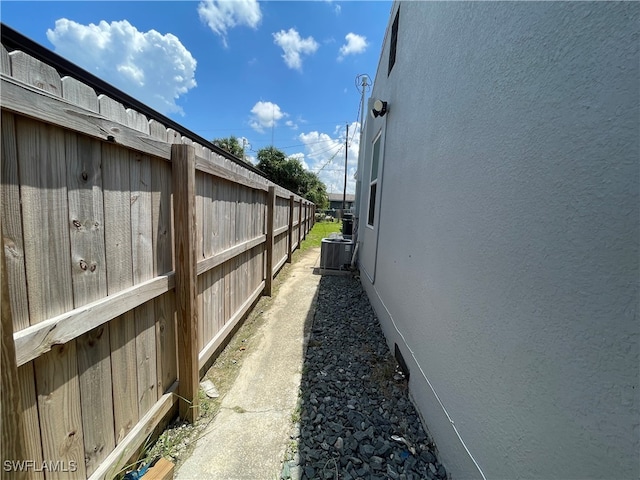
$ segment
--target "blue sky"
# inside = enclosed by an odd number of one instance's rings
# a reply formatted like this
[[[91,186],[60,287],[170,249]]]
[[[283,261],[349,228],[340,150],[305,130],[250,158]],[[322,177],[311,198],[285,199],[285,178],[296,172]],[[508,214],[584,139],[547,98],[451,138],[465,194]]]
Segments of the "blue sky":
[[[318,172],[330,192],[342,192],[344,181],[344,153],[345,125],[349,123],[348,192],[354,193],[359,139],[359,92],[355,85],[357,75],[365,73],[374,79],[392,2],[374,1],[280,1],[258,2],[254,0],[210,1],[159,1],[97,2],[93,1],[47,2],[3,0],[0,4],[0,17],[5,24],[109,82],[205,138],[211,139],[233,135],[247,140],[247,157],[253,161],[259,148],[273,144],[288,155],[297,156],[310,171]]]

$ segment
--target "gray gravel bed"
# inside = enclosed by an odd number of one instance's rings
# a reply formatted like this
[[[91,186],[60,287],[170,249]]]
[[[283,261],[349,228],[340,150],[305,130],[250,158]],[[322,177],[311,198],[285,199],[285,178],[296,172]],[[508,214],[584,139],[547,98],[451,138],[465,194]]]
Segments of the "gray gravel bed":
[[[320,283],[318,300],[304,365],[300,396],[300,406],[293,419],[296,427],[281,474],[281,479],[446,479],[447,473],[437,458],[434,444],[425,432],[413,405],[409,399],[406,380],[389,350],[374,312],[358,279],[350,276],[324,276]]]

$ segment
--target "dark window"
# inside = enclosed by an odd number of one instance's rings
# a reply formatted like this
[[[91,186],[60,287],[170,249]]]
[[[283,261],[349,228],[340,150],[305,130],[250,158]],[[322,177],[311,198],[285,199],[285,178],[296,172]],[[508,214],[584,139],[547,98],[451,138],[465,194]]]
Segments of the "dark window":
[[[376,196],[377,184],[375,183],[370,186],[369,204],[368,219],[368,225],[373,226],[375,217],[375,208]]]
[[[377,190],[380,150],[381,133],[379,133],[376,138],[373,145],[372,162],[370,177],[370,187],[369,200],[368,219],[367,224],[373,227],[375,219],[376,195]]]
[[[389,54],[388,71],[388,75],[389,75],[395,63],[396,57],[397,39],[398,31],[399,13],[399,9],[398,9],[392,26],[390,47]]]

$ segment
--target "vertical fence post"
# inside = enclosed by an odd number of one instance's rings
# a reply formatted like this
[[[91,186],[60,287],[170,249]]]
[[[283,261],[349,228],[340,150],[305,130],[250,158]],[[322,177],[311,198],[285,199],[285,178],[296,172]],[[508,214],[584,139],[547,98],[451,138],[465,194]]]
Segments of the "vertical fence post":
[[[304,225],[303,240],[307,239],[306,238],[308,222],[308,210],[307,208],[308,206],[306,202],[304,204]]]
[[[1,406],[1,430],[2,460],[23,460],[24,434],[22,424],[22,413],[20,393],[18,382],[14,340],[13,335],[13,325],[5,263],[4,242],[0,243],[2,248],[0,252],[2,256],[0,269],[1,297],[1,313],[0,334],[2,350],[0,355],[0,368],[2,397]],[[10,475],[2,469],[1,478],[9,477],[13,479],[26,479],[26,472],[19,469],[12,471]],[[0,228],[0,239],[3,237]]]
[[[293,225],[294,203],[294,196],[290,194],[289,203],[289,215],[288,220],[289,218],[288,233],[288,246],[287,263],[292,263],[292,256],[293,250],[292,246],[293,238]]]
[[[298,248],[300,248],[300,243],[302,239],[302,212],[303,204],[302,199],[300,199],[299,204],[298,226]]]
[[[199,377],[199,370],[197,340],[197,282],[196,257],[195,163],[195,150],[191,145],[173,144],[171,152],[174,206],[175,244],[175,291],[178,326],[177,331],[177,349],[179,386],[178,387],[180,417],[191,423],[198,419],[199,401],[198,397]]]
[[[273,265],[274,230],[274,223],[276,199],[275,190],[275,186],[270,186],[268,189],[267,210],[266,241],[266,266],[265,289],[265,295],[270,296],[272,295]]]

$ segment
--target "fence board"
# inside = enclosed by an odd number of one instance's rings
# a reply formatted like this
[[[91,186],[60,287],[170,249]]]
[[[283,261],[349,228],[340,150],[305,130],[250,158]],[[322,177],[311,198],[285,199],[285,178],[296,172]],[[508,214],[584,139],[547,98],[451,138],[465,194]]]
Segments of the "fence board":
[[[1,306],[0,337],[0,370],[2,398],[0,405],[0,445],[2,445],[2,459],[12,461],[24,460],[24,432],[22,424],[22,408],[20,402],[20,392],[15,359],[15,346],[13,340],[13,324],[11,312],[8,283],[4,255],[0,260]],[[21,480],[26,478],[26,472],[18,470],[10,476]],[[10,473],[6,472],[4,466],[0,475],[1,479],[9,478]],[[0,227],[0,239],[3,231]]]
[[[159,275],[172,271],[173,267],[172,229],[171,224],[171,164],[158,159],[152,159],[152,213],[154,264],[154,274]],[[170,291],[155,299],[156,329],[157,394],[159,399],[177,379],[176,339],[175,334],[176,325],[174,292]],[[152,120],[150,124],[150,133],[158,138],[167,137],[167,132],[164,126]]]
[[[152,279],[154,275],[153,228],[152,224],[151,163],[149,156],[138,153],[132,153],[130,160],[131,216],[133,280],[135,284]],[[158,395],[156,390],[157,380],[157,370],[154,302],[147,302],[134,309],[134,314],[136,326],[136,349],[139,416],[144,415],[153,405],[157,401]],[[127,114],[129,122],[140,121],[140,117],[132,115],[132,111],[128,109]],[[145,117],[143,124],[148,124]]]
[[[48,472],[47,479],[73,479],[86,477],[85,458],[76,354],[76,342],[72,341],[62,345],[56,346],[49,352],[35,360],[35,369],[38,398],[38,409],[41,422],[41,435],[44,459],[50,461],[61,461],[70,468],[73,463],[77,468],[76,472],[66,471]]]
[[[72,294],[70,264],[68,216],[66,185],[66,170],[64,144],[64,134],[61,130],[18,117],[16,120],[17,144],[19,155],[19,172],[22,185],[21,190],[22,214],[30,320],[31,324],[44,320],[50,316],[70,310],[72,306]]]
[[[270,296],[272,295],[272,288],[274,257],[273,259],[274,241],[274,228],[275,210],[276,202],[275,187],[271,186],[268,191],[267,207],[266,236],[267,234],[266,251],[266,260],[265,295]]]
[[[112,295],[133,285],[131,218],[131,206],[129,152],[115,145],[102,144],[103,187],[104,189],[105,235],[108,295]],[[139,417],[137,395],[136,353],[135,330],[135,318],[132,310],[111,321],[109,327],[112,364],[112,379],[114,391],[118,392],[118,401],[114,403],[114,432],[117,445],[135,425]],[[122,115],[125,109],[116,109],[102,97],[100,103],[101,113],[111,110]]]
[[[23,237],[21,217],[21,208],[16,139],[16,134],[14,116],[2,111],[2,138],[2,158],[1,167],[2,189],[2,226],[4,238],[4,252],[6,260],[6,273],[9,286],[11,307],[13,320],[13,332],[29,326],[29,318]]]
[[[105,296],[107,292],[106,281],[106,266],[104,246],[102,182],[101,173],[101,148],[97,141],[68,132],[66,136],[67,176],[72,266],[72,281],[75,307],[80,307]],[[81,402],[84,448],[84,456],[87,474],[91,474],[115,446],[113,427],[113,409],[110,354],[108,326],[101,326],[79,337],[76,344]]]
[[[97,96],[95,92],[92,88],[77,80],[71,77],[65,77],[61,79],[62,87],[62,97],[67,100],[76,105],[96,113],[99,112],[99,105]]]
[[[93,473],[115,447],[113,397],[111,378],[111,365],[109,335],[108,325],[103,325],[77,338],[77,356],[84,442],[84,458],[88,476]]]
[[[9,54],[11,62],[12,77],[34,87],[47,91],[58,97],[62,97],[62,89],[61,80],[55,68],[48,65],[21,51],[14,51]]]
[[[11,61],[8,53],[5,47],[0,45],[0,66],[1,72],[7,75],[11,75]]]
[[[34,365],[32,361],[27,364],[18,367],[17,372],[20,391],[22,414],[23,419],[24,447],[24,452],[22,456],[26,459],[33,459],[36,463],[41,465],[43,460],[40,422],[38,414],[38,407],[35,383]],[[30,480],[40,480],[44,479],[44,473],[34,471],[30,473]]]

